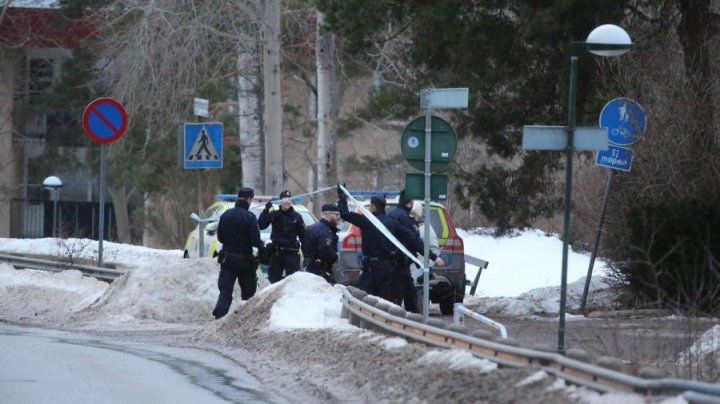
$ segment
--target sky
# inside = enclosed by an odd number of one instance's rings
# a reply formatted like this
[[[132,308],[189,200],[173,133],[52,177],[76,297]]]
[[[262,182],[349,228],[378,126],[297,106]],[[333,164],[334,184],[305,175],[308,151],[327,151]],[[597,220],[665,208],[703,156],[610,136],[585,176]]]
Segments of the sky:
[[[70,270],[57,273],[34,270],[16,270],[9,265],[0,263],[0,321],[73,322],[75,329],[95,329],[170,330],[188,323],[208,322],[202,332],[212,335],[228,331],[222,327],[225,319],[211,322],[211,313],[217,297],[218,264],[211,258],[182,259],[182,250],[161,250],[104,241],[104,260],[129,273],[110,284],[84,276],[78,271]],[[480,230],[470,232],[460,230],[467,254],[489,261],[489,265],[480,278],[477,296],[466,296],[465,305],[472,307],[483,301],[481,314],[489,315],[531,316],[537,313],[557,313],[559,306],[560,261],[562,244],[556,235],[549,235],[537,230],[522,231],[512,237],[494,238]],[[257,304],[252,305],[252,310],[268,310],[257,317],[269,319],[262,325],[267,332],[284,332],[300,329],[331,329],[353,333],[359,336],[368,335],[367,331],[356,328],[340,318],[342,285],[331,286],[319,277],[306,273],[298,273],[272,286],[261,276]],[[97,259],[97,241],[84,239],[0,239],[0,253],[34,254],[81,257],[92,260]],[[579,306],[590,254],[571,251],[569,255],[568,276],[568,306],[575,309]],[[607,264],[598,259],[592,283],[589,306],[610,307],[613,297],[612,292],[602,275],[607,271]],[[424,360],[441,362],[449,366],[476,366],[491,371],[495,365],[473,357],[459,353],[454,355],[430,354]],[[694,356],[720,346],[720,326],[716,326],[695,343],[687,354]],[[382,337],[384,349],[396,349],[408,343],[400,338]],[[240,300],[237,294],[230,312],[242,311],[246,303]],[[468,267],[467,278],[472,280],[477,269]]]

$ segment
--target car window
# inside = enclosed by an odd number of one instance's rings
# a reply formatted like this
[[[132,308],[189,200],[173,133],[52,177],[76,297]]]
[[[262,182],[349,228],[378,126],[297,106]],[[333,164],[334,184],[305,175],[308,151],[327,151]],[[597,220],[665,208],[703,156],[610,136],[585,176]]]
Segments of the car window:
[[[218,203],[220,204],[215,204],[210,206],[206,211],[204,217],[206,218],[215,216],[220,214],[226,210],[227,210],[227,204],[223,203]]]

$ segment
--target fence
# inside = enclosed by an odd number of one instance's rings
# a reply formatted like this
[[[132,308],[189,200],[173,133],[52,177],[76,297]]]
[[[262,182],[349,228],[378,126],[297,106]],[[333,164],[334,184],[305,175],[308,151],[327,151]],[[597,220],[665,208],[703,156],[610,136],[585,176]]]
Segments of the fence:
[[[15,238],[33,238],[52,237],[53,225],[53,200],[35,200],[13,199],[11,203],[11,220],[10,237]],[[99,239],[99,202],[58,201],[58,233],[60,237],[70,237]],[[105,203],[105,217],[104,240],[112,241],[117,239],[116,227],[114,223],[114,211],[112,203]]]

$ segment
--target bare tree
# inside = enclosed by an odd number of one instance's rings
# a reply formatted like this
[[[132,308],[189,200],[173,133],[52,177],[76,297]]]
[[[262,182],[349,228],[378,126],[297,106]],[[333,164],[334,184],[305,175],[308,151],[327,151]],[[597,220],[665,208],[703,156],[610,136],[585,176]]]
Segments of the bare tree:
[[[324,13],[317,11],[316,46],[317,92],[318,135],[317,140],[317,186],[326,186],[337,182],[337,154],[336,150],[337,134],[336,130],[339,100],[338,88],[336,76],[336,58],[335,35],[331,32],[324,32]]]
[[[281,89],[282,81],[280,58],[280,0],[265,0],[265,9],[264,45],[263,56],[264,102],[263,118],[265,142],[265,192],[275,195],[282,191],[284,164],[282,146],[282,93]]]

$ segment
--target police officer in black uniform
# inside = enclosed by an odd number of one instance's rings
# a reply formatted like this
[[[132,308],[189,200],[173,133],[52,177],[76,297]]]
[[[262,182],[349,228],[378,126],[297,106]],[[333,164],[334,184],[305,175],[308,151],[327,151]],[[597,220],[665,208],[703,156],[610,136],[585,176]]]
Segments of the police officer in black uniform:
[[[342,219],[359,227],[362,233],[363,271],[360,278],[360,288],[370,294],[380,297],[389,301],[393,301],[393,282],[392,278],[393,270],[397,258],[397,254],[401,254],[397,249],[367,217],[348,210],[346,195],[338,184],[338,208]],[[385,213],[386,199],[380,196],[372,196],[371,201],[370,211],[404,246],[408,246],[411,253],[422,253],[423,247],[422,240],[409,230],[403,227]]]
[[[304,259],[304,266],[308,272],[321,276],[332,285],[335,281],[332,271],[332,266],[338,259],[337,245],[338,243],[338,230],[337,225],[340,219],[340,215],[337,205],[333,204],[326,204],[321,207],[322,214],[322,218],[316,223],[308,227],[305,232],[302,248]]]
[[[283,270],[287,276],[299,270],[300,266],[299,252],[305,229],[305,225],[301,215],[293,209],[290,192],[286,190],[280,194],[280,208],[271,212],[272,201],[268,202],[258,219],[258,225],[261,230],[272,224],[272,229],[270,238],[272,246],[268,248],[269,259],[268,278],[271,283],[275,283],[283,279]]]
[[[234,207],[228,210],[220,217],[217,232],[217,238],[224,246],[218,256],[218,261],[221,265],[218,281],[218,286],[220,293],[213,314],[216,320],[226,315],[231,305],[234,286],[236,279],[241,289],[241,300],[247,300],[255,294],[256,288],[256,270],[259,262],[253,255],[252,247],[256,247],[259,255],[263,248],[255,215],[248,211],[254,192],[252,188],[241,188],[238,193],[238,198]]]
[[[410,259],[403,254],[399,254],[397,258],[393,272],[394,299],[394,303],[400,304],[404,301],[405,309],[410,312],[419,312],[417,294],[413,279],[409,267],[410,263]],[[414,222],[410,217],[410,211],[413,201],[405,197],[405,191],[402,190],[399,196],[398,205],[387,214],[399,223],[399,224],[413,233],[417,237],[421,237]]]

